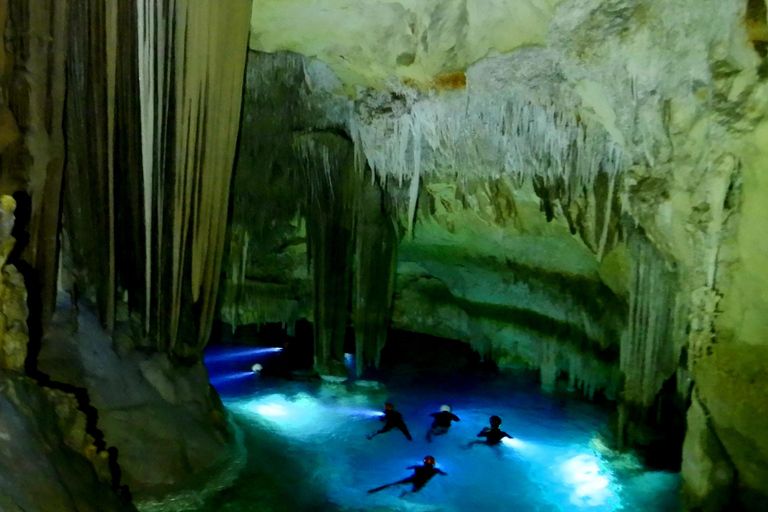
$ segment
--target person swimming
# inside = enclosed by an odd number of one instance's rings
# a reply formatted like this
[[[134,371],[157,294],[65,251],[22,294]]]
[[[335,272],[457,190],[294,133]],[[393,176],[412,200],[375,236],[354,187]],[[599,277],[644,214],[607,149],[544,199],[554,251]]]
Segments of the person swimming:
[[[491,446],[498,446],[504,438],[508,438],[513,439],[513,437],[507,433],[498,429],[502,422],[501,418],[495,415],[490,417],[490,423],[491,427],[485,427],[481,432],[477,434],[477,437],[484,437],[486,441],[473,441],[467,444],[466,448],[470,448],[476,444],[485,444]]]
[[[418,492],[437,474],[447,476],[447,473],[435,467],[436,462],[433,456],[426,456],[423,461],[423,465],[417,466],[410,466],[405,469],[414,469],[414,474],[409,477],[368,491],[369,494],[375,493],[390,487],[409,483],[413,484],[410,492]],[[404,491],[401,495],[401,497],[405,495],[408,491]]]
[[[410,441],[412,437],[403,419],[402,414],[395,410],[393,404],[387,403],[385,407],[384,415],[379,420],[386,423],[381,429],[374,433],[367,436],[367,439],[371,440],[374,437],[379,434],[385,433],[397,427],[405,436]]]
[[[443,435],[448,433],[452,421],[461,421],[458,417],[452,413],[451,407],[448,405],[442,405],[440,408],[440,412],[430,414],[430,416],[434,418],[434,420],[430,428],[427,432],[426,437],[427,441],[431,443],[433,436]]]

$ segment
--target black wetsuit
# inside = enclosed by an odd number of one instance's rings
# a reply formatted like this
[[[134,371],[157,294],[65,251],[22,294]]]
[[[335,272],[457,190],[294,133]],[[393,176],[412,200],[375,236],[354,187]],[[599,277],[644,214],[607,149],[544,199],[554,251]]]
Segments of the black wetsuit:
[[[434,467],[433,465],[424,464],[419,466],[411,466],[406,469],[414,469],[414,475],[404,480],[403,483],[412,483],[415,491],[424,487],[431,478],[438,474],[446,475],[446,473],[439,469]]]
[[[461,421],[458,417],[452,413],[447,411],[440,411],[442,412],[433,413],[429,415],[434,418],[431,428],[443,427],[446,428],[450,427],[452,421]]]
[[[405,436],[408,440],[412,440],[412,437],[408,430],[408,429],[403,420],[402,414],[394,410],[386,410],[381,420],[385,422],[385,426],[383,428],[376,432],[376,434],[380,434],[385,433],[397,427]]]
[[[451,425],[451,421],[461,421],[458,417],[450,412],[446,411],[442,411],[437,413],[431,413],[430,416],[434,418],[434,420],[426,435],[427,441],[431,442],[432,436],[443,435],[447,433]]]
[[[437,474],[448,475],[441,470],[434,467],[433,465],[424,464],[419,466],[411,466],[406,469],[414,469],[414,474],[411,476],[402,480],[373,489],[369,490],[368,493],[372,493],[377,492],[392,486],[410,483],[413,484],[412,492],[417,492],[423,488],[428,482],[432,478]]]
[[[479,433],[477,437],[485,437],[488,444],[493,445],[499,444],[503,438],[513,438],[509,434],[501,430],[497,427],[488,428],[486,427]]]

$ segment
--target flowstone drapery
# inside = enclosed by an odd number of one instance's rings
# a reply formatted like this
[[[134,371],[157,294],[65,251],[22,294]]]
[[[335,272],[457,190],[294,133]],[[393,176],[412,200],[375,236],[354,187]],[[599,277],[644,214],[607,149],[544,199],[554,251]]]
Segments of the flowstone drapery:
[[[348,372],[344,364],[345,341],[350,320],[354,333],[358,375],[366,366],[378,363],[379,352],[383,348],[390,319],[395,267],[396,235],[386,205],[385,196],[377,182],[366,179],[355,170],[352,148],[350,141],[331,132],[296,135],[295,148],[309,189],[305,215],[307,222],[308,252],[314,283],[314,319],[316,366],[322,375],[345,377]]]
[[[70,154],[66,171],[65,229],[72,248],[77,293],[92,291],[106,327],[113,328],[118,290],[124,290],[130,309],[139,319],[148,344],[181,356],[197,357],[208,339],[214,315],[226,227],[230,182],[239,122],[251,2],[244,0],[228,2],[172,0],[144,1],[113,0],[107,3],[85,2],[70,9],[71,23],[89,30],[70,31],[67,70],[70,85],[67,102],[67,143]]]
[[[651,244],[646,238],[639,234],[633,233],[628,239],[633,262],[628,333],[622,338],[620,367],[625,376],[624,389],[624,399],[632,403],[650,408],[665,381],[677,370],[679,356],[672,341],[672,333],[675,311],[676,276],[663,256]]]

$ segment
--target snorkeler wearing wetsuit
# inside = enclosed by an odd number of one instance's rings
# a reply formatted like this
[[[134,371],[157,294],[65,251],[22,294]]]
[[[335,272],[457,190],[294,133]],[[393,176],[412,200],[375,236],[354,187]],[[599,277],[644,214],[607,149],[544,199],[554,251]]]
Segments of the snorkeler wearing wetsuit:
[[[411,466],[406,469],[414,469],[414,474],[411,476],[402,480],[373,489],[368,491],[369,494],[375,493],[392,486],[400,485],[410,483],[414,484],[410,492],[418,492],[427,484],[429,480],[437,474],[446,475],[448,474],[435,467],[436,462],[433,456],[426,456],[423,461],[423,465],[419,466]],[[401,497],[408,492],[404,491]]]
[[[394,410],[394,405],[388,402],[385,406],[384,416],[380,417],[380,421],[385,422],[385,426],[378,431],[366,437],[370,440],[378,434],[386,433],[394,428],[398,428],[405,436],[410,441],[412,437],[408,430],[408,429],[403,420],[402,414]]]
[[[451,412],[451,407],[447,405],[442,405],[440,408],[440,412],[430,414],[430,416],[434,418],[434,420],[430,428],[427,432],[426,437],[427,441],[431,443],[433,436],[443,435],[448,433],[452,421],[461,421],[458,417]]]
[[[469,448],[476,444],[485,444],[491,446],[496,446],[505,438],[513,439],[513,437],[507,433],[498,429],[502,421],[500,417],[495,415],[490,417],[490,421],[491,427],[486,427],[476,436],[486,438],[486,441],[474,441],[469,443],[466,447]]]

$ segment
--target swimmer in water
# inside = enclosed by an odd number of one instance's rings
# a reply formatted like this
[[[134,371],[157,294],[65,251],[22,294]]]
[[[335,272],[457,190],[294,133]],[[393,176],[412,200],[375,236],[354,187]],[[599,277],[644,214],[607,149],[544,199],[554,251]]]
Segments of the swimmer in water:
[[[490,417],[490,421],[491,427],[485,427],[476,437],[484,437],[486,441],[474,441],[469,443],[465,448],[472,448],[473,445],[478,444],[483,444],[491,446],[498,446],[504,438],[508,438],[513,439],[513,437],[507,433],[499,429],[499,427],[502,422],[501,418],[495,415]]]
[[[440,408],[440,412],[429,414],[434,420],[426,435],[427,441],[431,443],[433,436],[443,435],[448,433],[452,421],[461,421],[458,417],[451,412],[451,407],[448,405],[442,405]]]
[[[408,430],[408,429],[403,420],[402,414],[396,411],[395,410],[393,404],[387,403],[385,407],[384,415],[379,419],[386,424],[378,431],[366,437],[370,440],[378,434],[386,433],[394,428],[398,428],[405,436],[410,441],[412,437]]]
[[[433,456],[426,456],[423,461],[423,465],[417,466],[411,466],[406,469],[414,469],[414,474],[411,476],[402,480],[373,489],[368,491],[369,495],[393,486],[411,483],[413,488],[409,491],[405,491],[399,496],[402,497],[409,492],[418,492],[427,484],[429,480],[437,474],[446,475],[448,474],[435,467],[436,462]]]

